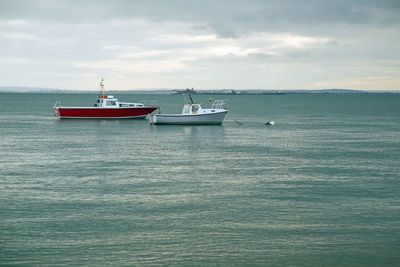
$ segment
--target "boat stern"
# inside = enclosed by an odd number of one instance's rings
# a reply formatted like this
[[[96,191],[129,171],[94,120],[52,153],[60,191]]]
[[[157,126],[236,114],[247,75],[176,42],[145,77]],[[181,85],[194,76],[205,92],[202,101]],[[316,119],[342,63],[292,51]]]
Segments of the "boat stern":
[[[157,118],[156,114],[149,114],[148,117],[149,123],[152,125],[156,124],[157,120]]]
[[[61,105],[60,101],[56,101],[53,107],[54,111],[54,115],[59,118],[60,116],[59,106],[60,108],[61,106]]]

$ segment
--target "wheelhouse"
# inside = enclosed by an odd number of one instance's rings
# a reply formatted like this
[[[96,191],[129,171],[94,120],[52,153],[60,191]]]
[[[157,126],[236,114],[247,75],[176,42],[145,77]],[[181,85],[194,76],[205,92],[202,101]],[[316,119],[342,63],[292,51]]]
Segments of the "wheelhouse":
[[[120,102],[112,95],[102,95],[98,97],[97,104],[95,105],[96,107],[109,108],[132,107],[145,107],[145,105],[141,103],[134,103]]]

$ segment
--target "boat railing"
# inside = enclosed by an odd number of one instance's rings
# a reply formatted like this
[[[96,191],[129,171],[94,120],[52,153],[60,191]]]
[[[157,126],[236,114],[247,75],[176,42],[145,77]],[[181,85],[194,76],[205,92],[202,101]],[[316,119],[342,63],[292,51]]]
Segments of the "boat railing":
[[[61,102],[60,101],[56,101],[53,107],[54,108],[62,107],[61,106]]]
[[[225,99],[223,100],[214,100],[211,107],[213,109],[220,109],[225,108],[223,107],[227,104],[227,100]]]

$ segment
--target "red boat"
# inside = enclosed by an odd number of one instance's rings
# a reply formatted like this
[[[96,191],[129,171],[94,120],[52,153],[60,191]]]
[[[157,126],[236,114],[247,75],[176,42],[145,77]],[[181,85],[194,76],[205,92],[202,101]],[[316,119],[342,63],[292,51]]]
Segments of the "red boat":
[[[78,119],[142,119],[156,110],[159,106],[148,106],[141,103],[135,103],[119,102],[114,96],[110,95],[106,95],[102,94],[102,95],[98,97],[97,103],[92,107],[66,107],[62,106],[58,100],[54,106],[54,112],[56,117],[63,119],[63,118]],[[101,81],[100,86],[103,92],[104,88],[103,84]]]

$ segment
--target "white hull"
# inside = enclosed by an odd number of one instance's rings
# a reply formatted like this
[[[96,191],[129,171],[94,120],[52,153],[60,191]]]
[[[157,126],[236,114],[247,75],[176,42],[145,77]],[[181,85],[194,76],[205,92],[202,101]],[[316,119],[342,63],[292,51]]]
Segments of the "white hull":
[[[151,124],[167,124],[190,125],[221,125],[228,111],[224,110],[225,111],[212,113],[196,114],[188,114],[190,115],[182,114],[156,114],[149,116],[149,120]]]

